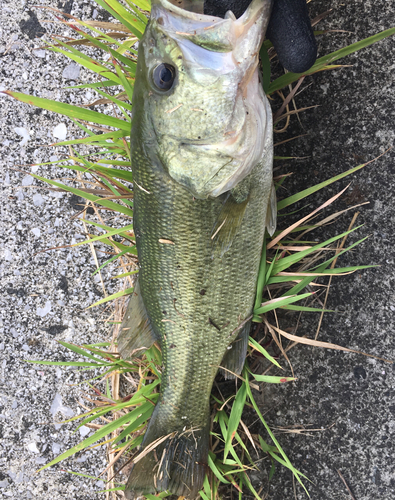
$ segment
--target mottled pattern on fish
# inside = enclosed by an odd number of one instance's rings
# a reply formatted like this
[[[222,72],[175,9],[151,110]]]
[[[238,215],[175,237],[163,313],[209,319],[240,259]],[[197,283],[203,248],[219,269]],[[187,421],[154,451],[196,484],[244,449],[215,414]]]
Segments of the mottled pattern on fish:
[[[162,411],[174,420],[175,429],[179,430],[191,422],[201,426],[206,421],[208,400],[212,383],[226,350],[237,334],[232,334],[239,324],[251,314],[264,233],[267,202],[272,180],[270,174],[263,172],[259,164],[251,175],[252,184],[249,202],[241,225],[230,250],[221,257],[218,250],[214,251],[211,233],[222,206],[220,200],[197,200],[185,189],[170,179],[165,173],[152,175],[152,167],[144,162],[144,157],[135,152],[134,163],[137,167],[134,173],[137,183],[144,188],[135,190],[135,231],[140,265],[139,280],[143,300],[156,335],[161,341],[165,371],[162,380]],[[186,415],[185,423],[179,419]],[[168,413],[163,410],[168,404]],[[180,409],[175,411],[173,405]]]
[[[163,436],[169,437],[134,466],[125,491],[126,497],[132,499],[139,495],[169,489],[172,493],[194,499],[201,488],[207,465],[209,426],[209,399],[214,378],[221,364],[233,371],[240,373],[244,360],[249,326],[245,321],[251,316],[253,305],[269,200],[272,192],[272,135],[266,133],[260,161],[250,168],[247,176],[233,186],[231,191],[214,198],[192,193],[187,179],[179,180],[179,170],[171,177],[171,167],[164,151],[172,150],[171,142],[184,135],[196,136],[203,127],[191,124],[191,110],[182,109],[187,103],[189,109],[195,104],[188,99],[188,88],[181,88],[180,93],[162,97],[145,89],[148,48],[143,54],[140,50],[135,89],[131,149],[134,183],[134,226],[140,267],[138,281],[123,327],[119,345],[122,355],[127,357],[133,349],[147,345],[157,338],[161,346],[163,361],[161,393],[143,443],[145,447]],[[223,103],[217,94],[208,91],[198,104],[204,111],[216,109]],[[217,117],[211,119],[212,129],[206,132],[206,140],[215,129],[221,130],[221,112]],[[191,170],[207,169],[208,155],[190,166]],[[156,108],[172,109],[179,99],[183,100],[183,105],[166,116]],[[271,130],[271,118],[268,110],[266,128]],[[257,98],[266,99],[260,89]],[[151,115],[155,109],[159,116]]]

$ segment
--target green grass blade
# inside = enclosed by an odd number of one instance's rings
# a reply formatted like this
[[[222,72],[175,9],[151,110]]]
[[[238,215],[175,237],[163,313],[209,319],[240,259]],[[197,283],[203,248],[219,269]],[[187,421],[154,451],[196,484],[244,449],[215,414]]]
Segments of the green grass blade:
[[[281,308],[287,310],[303,312],[312,312],[329,313],[333,313],[337,311],[333,310],[330,310],[326,309],[303,306],[288,305]]]
[[[307,197],[321,189],[347,176],[352,174],[361,169],[367,164],[365,163],[348,170],[323,182],[299,192],[291,196],[279,201],[277,205],[277,209],[280,210],[301,200]]]
[[[133,93],[133,87],[128,80],[123,71],[119,63],[114,59],[113,62],[115,68],[118,76],[131,102],[132,99]]]
[[[224,478],[226,477],[224,477],[216,466],[209,453],[208,460],[208,464],[214,475],[216,476],[219,481],[225,484],[229,484],[231,483]]]
[[[104,144],[101,145],[108,145],[107,138],[112,140],[118,138],[125,137],[125,131],[120,130],[101,134],[94,134],[83,138],[60,142],[52,144],[52,146],[62,146],[82,144],[87,144],[96,142]],[[71,167],[74,168],[74,165]]]
[[[112,279],[118,279],[130,276],[136,274],[138,274],[139,270],[137,270],[128,272],[118,275],[117,275],[111,278]]]
[[[228,454],[229,454],[233,439],[235,435],[240,422],[247,395],[246,386],[247,385],[244,381],[237,393],[236,397],[233,403],[231,413],[229,419],[228,431],[226,437],[224,455],[224,460],[226,459]]]
[[[124,250],[121,252],[116,254],[106,261],[97,269],[92,273],[92,277],[94,275],[114,260],[128,253],[128,250]]]
[[[113,446],[118,442],[137,430],[139,426],[143,425],[144,423],[148,421],[152,414],[155,406],[148,402],[147,405],[148,410],[143,412],[144,405],[139,407],[140,413],[144,412],[131,424],[125,428],[125,429],[117,438],[113,443]]]
[[[145,25],[141,21],[136,18],[131,18],[130,14],[120,3],[115,0],[95,0],[97,4],[104,8],[108,12],[122,24],[132,32],[136,37],[141,38],[143,31],[144,33]]]
[[[296,380],[296,378],[292,377],[285,377],[273,376],[259,375],[252,373],[252,375],[257,381],[262,382],[274,384],[280,384]]]
[[[260,435],[258,436],[261,448],[264,453],[274,452],[278,452],[277,448],[275,446],[271,446],[263,440],[263,439]]]
[[[264,288],[266,284],[266,237],[264,240],[262,251],[260,264],[259,269],[257,284],[256,296],[254,309],[258,308],[261,302]]]
[[[299,482],[307,494],[309,496],[310,496],[306,488],[301,480],[299,476],[300,474],[292,465],[290,461],[282,449],[276,438],[268,425],[262,415],[260,411],[252,394],[251,389],[248,384],[246,384],[247,394],[249,399],[260,419],[273,442],[277,448],[283,459],[286,465],[293,473],[298,482]]]
[[[68,343],[67,342],[59,341],[59,345],[60,344],[64,347],[80,355],[88,358],[93,360],[94,361],[98,362],[102,362],[102,359],[98,358],[95,356],[91,354],[84,349],[77,345]]]
[[[103,198],[99,198],[96,196],[86,192],[49,179],[44,178],[32,173],[28,174],[42,181],[50,184],[60,188],[63,190],[73,193],[77,195],[95,203],[111,209],[129,216],[133,215],[130,209],[122,206],[109,200]]]
[[[130,418],[130,414],[127,414],[114,421],[107,424],[95,432],[95,434],[89,437],[76,445],[57,457],[49,463],[42,467],[36,472],[39,472],[58,463],[90,446],[99,440],[110,434],[117,429],[123,424],[128,422]]]
[[[116,75],[106,67],[97,61],[86,56],[82,53],[77,50],[58,40],[57,42],[63,45],[68,48],[68,50],[64,50],[51,44],[51,50],[58,53],[61,53],[78,64],[95,73],[114,82],[117,85],[121,85],[120,78]]]
[[[310,248],[296,253],[278,260],[273,267],[272,274],[274,276],[278,273],[285,270],[294,264],[298,262],[303,258],[320,249],[350,234],[362,226],[357,227],[333,237],[329,239],[322,243],[315,245]]]
[[[246,473],[244,472],[242,476],[243,478],[243,482],[253,494],[256,499],[257,500],[261,500],[261,498],[253,487]]]
[[[26,362],[36,364],[48,365],[53,366],[66,366],[87,367],[95,367],[97,368],[107,366],[106,363],[102,362],[97,363],[89,362],[75,362],[77,361],[69,362],[51,361],[31,360],[26,360]]]
[[[350,250],[368,238],[365,237],[346,248],[341,251],[334,256],[318,266],[315,270],[319,273],[323,272],[329,265],[335,259],[340,257],[344,253]],[[314,277],[305,277],[301,282],[297,284],[285,293],[289,295],[290,294],[294,294],[298,293],[310,283],[313,281]]]
[[[110,230],[106,233],[102,235],[96,236],[81,242],[76,243],[72,245],[74,247],[86,244],[91,243],[105,239],[115,235],[122,235],[128,231],[134,230],[133,229],[133,224],[120,228],[112,229]]]
[[[348,247],[335,254],[334,256],[328,259],[324,262],[310,269],[310,271],[319,273],[321,271],[326,273],[330,271],[331,270],[325,268],[336,259],[356,246],[360,244],[369,238],[369,236],[365,236],[367,237],[362,238],[354,243]],[[340,269],[347,269],[345,268],[336,268],[333,270]],[[366,266],[369,267],[377,267],[374,265],[370,266]],[[351,268],[360,267],[358,266],[354,266]]]
[[[127,110],[130,111],[132,110],[132,106],[123,101],[120,100],[113,96],[98,89],[96,89],[96,92],[103,96],[105,98],[110,100],[119,106],[123,107]]]
[[[271,66],[269,56],[267,50],[267,49],[263,44],[260,51],[260,58],[262,66],[261,77],[263,89],[266,95],[269,91],[270,86]]]
[[[101,113],[76,106],[33,96],[21,93],[6,90],[1,92],[21,102],[22,102],[63,115],[73,118],[80,119],[85,121],[113,127],[123,130],[129,135],[130,133],[130,122],[109,116]]]
[[[274,276],[268,279],[267,285],[278,283],[284,283],[296,280],[302,280],[306,277],[312,276],[310,277],[335,276],[342,276],[350,274],[356,271],[370,268],[379,267],[376,265],[362,265],[360,266],[356,266],[342,267],[324,270],[324,271],[319,273],[313,269],[305,271],[300,276],[296,273],[285,276]],[[338,253],[335,258],[339,256]]]
[[[88,309],[92,308],[112,300],[128,295],[132,293],[134,289],[133,287],[132,287],[125,290],[120,291],[102,299],[89,306]]]
[[[395,34],[395,28],[391,28],[386,30],[336,51],[327,55],[317,59],[315,63],[309,70],[304,73],[293,73],[289,72],[273,81],[269,87],[268,93],[271,94],[289,85],[305,75],[313,74],[318,71],[322,70],[330,64],[339,59],[362,49],[387,37]]]
[[[70,86],[65,87],[65,89],[93,89],[95,90],[102,87],[104,88],[109,87],[113,87],[117,86],[114,82],[107,80],[102,80],[104,81],[86,84],[82,84],[78,85]]]
[[[251,337],[249,337],[249,342],[250,346],[254,348],[259,352],[267,359],[275,365],[280,368],[282,368],[281,366],[262,346]],[[259,319],[261,322],[260,318]]]
[[[271,300],[269,304],[260,307],[254,310],[254,316],[266,313],[270,311],[293,303],[308,297],[312,295],[312,293],[304,293],[304,294],[292,296],[284,296],[272,302]]]
[[[200,491],[199,492],[199,493],[202,499],[205,500],[211,500],[211,494],[210,497],[205,494],[203,490],[202,490]]]

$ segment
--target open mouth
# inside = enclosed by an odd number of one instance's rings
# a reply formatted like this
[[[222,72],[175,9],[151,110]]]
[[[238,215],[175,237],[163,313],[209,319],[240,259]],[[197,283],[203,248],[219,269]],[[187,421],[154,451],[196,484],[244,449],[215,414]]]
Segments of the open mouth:
[[[204,0],[169,0],[173,5],[186,11],[191,12],[202,14],[204,13]]]
[[[204,0],[152,0],[152,7],[151,18],[159,20],[165,31],[171,32],[173,36],[185,37],[198,45],[204,46],[211,50],[215,51],[219,48],[221,52],[231,51],[242,45],[243,59],[257,53],[261,44],[270,16],[272,0],[253,0],[243,15],[238,20],[231,12],[222,18],[204,14]],[[245,44],[246,38],[249,43]]]

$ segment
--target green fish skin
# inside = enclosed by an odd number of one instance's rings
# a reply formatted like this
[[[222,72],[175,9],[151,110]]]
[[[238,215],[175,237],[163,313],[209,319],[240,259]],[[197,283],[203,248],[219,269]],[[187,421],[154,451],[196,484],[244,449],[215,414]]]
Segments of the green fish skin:
[[[245,358],[265,228],[272,234],[275,226],[275,195],[272,182],[272,124],[270,107],[259,80],[258,55],[270,13],[271,1],[254,0],[243,16],[237,20],[230,12],[224,19],[204,15],[176,7],[167,0],[152,1],[151,18],[140,44],[134,94],[131,139],[132,167],[134,179],[134,226],[140,267],[138,279],[125,316],[118,342],[120,354],[127,359],[158,341],[162,349],[163,363],[161,392],[143,442],[143,457],[135,462],[125,489],[126,499],[132,499],[166,490],[192,500],[199,495],[207,468],[209,439],[210,395],[214,379],[221,366],[229,378],[241,372]]]

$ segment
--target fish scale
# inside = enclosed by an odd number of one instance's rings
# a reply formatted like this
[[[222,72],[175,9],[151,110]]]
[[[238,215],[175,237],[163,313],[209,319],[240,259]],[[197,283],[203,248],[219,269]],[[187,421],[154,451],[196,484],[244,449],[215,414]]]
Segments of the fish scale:
[[[223,358],[238,333],[231,334],[243,320],[250,316],[255,295],[255,289],[264,234],[268,195],[272,180],[259,163],[250,175],[253,181],[254,188],[242,224],[230,250],[220,257],[218,250],[213,256],[211,232],[222,206],[219,200],[197,200],[184,188],[172,180],[163,172],[152,175],[152,165],[146,162],[144,155],[136,154],[133,161],[133,170],[136,181],[143,189],[135,189],[135,213],[134,218],[136,241],[140,264],[139,282],[144,303],[156,336],[160,339],[164,369],[162,376],[161,396],[154,414],[155,426],[147,430],[150,442],[172,431],[182,432],[186,425],[200,429],[206,427],[209,414],[209,399],[214,378]],[[174,243],[159,243],[160,238]],[[219,327],[220,332],[209,320]]]
[[[251,43],[243,39],[246,54],[239,64],[236,55],[226,55],[226,71],[214,79],[211,67],[206,79],[204,65],[211,52],[205,48],[202,71],[194,60],[191,70],[187,64],[190,51],[190,40],[186,40],[187,56],[182,51],[184,41],[172,37],[171,26],[166,29],[169,14],[185,15],[181,9],[173,8],[167,0],[154,0],[151,21],[140,44],[133,103],[131,146],[134,187],[134,229],[139,262],[138,282],[129,304],[118,342],[120,353],[125,359],[157,340],[161,346],[163,364],[160,394],[143,441],[143,447],[162,441],[134,465],[125,489],[126,498],[135,499],[140,495],[166,490],[194,500],[202,486],[208,460],[210,396],[215,376],[221,366],[232,372],[240,373],[244,362],[269,204],[273,197],[271,113],[256,72],[257,53],[263,37],[258,22],[264,27],[270,11],[268,0],[254,0],[250,9],[235,28],[239,36],[247,36],[253,30]],[[161,93],[153,90],[150,73],[162,61],[172,64],[177,75],[174,91]],[[212,49],[218,41],[219,33],[231,33],[234,20],[208,19],[219,23],[218,31],[213,33]],[[207,113],[195,112],[200,118],[195,122],[190,118],[200,92],[198,103]],[[210,196],[207,185],[212,189],[219,185],[230,186],[227,192],[217,188],[218,195]],[[244,84],[240,63],[248,71],[254,71]],[[204,31],[204,45],[208,44],[209,31]],[[194,30],[194,40],[199,43],[199,30]],[[209,89],[201,85],[202,80],[211,82]],[[232,57],[234,61],[233,74],[228,67]],[[183,151],[176,159],[173,151]],[[235,168],[247,172],[243,176]],[[217,113],[210,108],[212,101]]]

